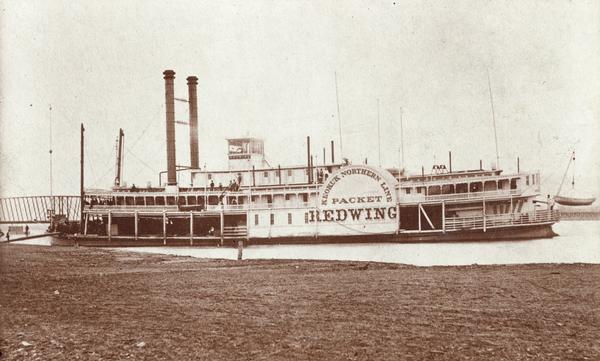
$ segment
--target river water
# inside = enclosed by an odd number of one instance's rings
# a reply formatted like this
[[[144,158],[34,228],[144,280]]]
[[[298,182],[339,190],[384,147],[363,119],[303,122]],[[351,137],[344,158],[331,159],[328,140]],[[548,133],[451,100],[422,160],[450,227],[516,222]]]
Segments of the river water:
[[[488,242],[423,243],[413,244],[391,244],[387,243],[318,245],[266,245],[246,247],[243,251],[243,259],[289,259],[334,260],[385,262],[423,266],[446,265],[552,263],[591,263],[600,264],[600,221],[562,221],[552,227],[559,236],[549,239]],[[129,247],[117,249],[132,252],[164,254],[205,258],[237,259],[237,249],[224,247]],[[50,237],[14,242],[20,244],[50,245],[51,241]],[[36,230],[36,226],[32,226],[32,231]]]

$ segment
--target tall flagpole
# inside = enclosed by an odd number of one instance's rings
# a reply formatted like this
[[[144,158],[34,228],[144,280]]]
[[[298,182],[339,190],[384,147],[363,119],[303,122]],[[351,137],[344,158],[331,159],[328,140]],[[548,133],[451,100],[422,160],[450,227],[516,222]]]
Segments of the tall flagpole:
[[[343,154],[342,133],[342,128],[340,114],[339,100],[338,91],[337,78],[337,74],[335,71],[334,74],[335,83],[336,95],[337,112],[338,122],[339,134],[340,152],[340,156],[343,161]]]
[[[381,100],[377,99],[377,116],[378,136],[378,157],[379,167],[381,167],[381,146],[380,127],[380,101]]]

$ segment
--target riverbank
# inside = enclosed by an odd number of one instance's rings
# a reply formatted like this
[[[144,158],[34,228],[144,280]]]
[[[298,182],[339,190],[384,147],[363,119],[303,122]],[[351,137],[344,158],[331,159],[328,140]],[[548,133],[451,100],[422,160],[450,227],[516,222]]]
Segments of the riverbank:
[[[600,308],[600,265],[522,265],[500,266],[419,267],[390,264],[329,261],[213,260],[134,253],[99,249],[28,246],[0,244],[2,325],[2,360],[68,359],[111,360],[131,359],[290,360],[327,359],[502,359],[599,359],[600,351],[597,336]]]

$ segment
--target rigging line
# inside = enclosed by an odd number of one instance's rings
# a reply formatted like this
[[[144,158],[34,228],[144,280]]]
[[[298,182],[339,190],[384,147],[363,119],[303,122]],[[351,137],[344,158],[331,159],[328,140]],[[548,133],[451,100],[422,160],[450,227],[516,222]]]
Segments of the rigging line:
[[[153,172],[156,170],[154,169],[150,166],[144,161],[133,153],[130,149],[126,149],[126,151],[136,159],[143,165],[147,167],[147,168]]]
[[[495,143],[496,159],[496,169],[500,169],[499,159],[498,144],[495,115],[494,108],[492,93],[490,77],[489,73],[489,69],[487,69],[488,84],[490,99],[492,115],[493,125]]]
[[[134,148],[153,123],[149,122],[148,122],[146,126],[142,132],[136,139],[133,143],[132,141],[130,148]],[[160,109],[155,113],[155,116],[163,110],[163,106],[161,105]]]

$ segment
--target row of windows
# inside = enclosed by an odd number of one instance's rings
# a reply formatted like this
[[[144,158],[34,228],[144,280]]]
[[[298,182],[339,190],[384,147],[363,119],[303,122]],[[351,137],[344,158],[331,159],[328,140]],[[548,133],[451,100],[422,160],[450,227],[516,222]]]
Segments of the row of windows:
[[[270,225],[274,225],[275,223],[275,214],[271,213],[269,217],[269,221]],[[293,221],[292,214],[293,213],[288,213],[287,216],[287,224],[291,225]],[[255,225],[259,225],[259,214],[255,214],[254,221],[254,223]]]
[[[486,191],[495,191],[499,189],[509,189],[514,190],[518,188],[518,182],[521,178],[513,178],[511,179],[503,179],[496,181],[475,182],[467,183],[437,185],[433,185],[428,187],[423,186],[411,188],[403,188],[405,194],[410,194],[415,189],[417,194],[433,195],[445,194],[464,193],[472,193]],[[537,179],[538,180],[536,176],[532,174],[531,179],[534,185]],[[526,185],[529,185],[530,176],[526,176]]]
[[[203,205],[207,202],[210,206],[219,204],[219,196],[211,195],[207,197],[203,195],[192,195],[188,196],[85,196],[85,205],[124,205],[131,206],[135,205],[140,206],[169,205]],[[227,204],[241,204],[247,201],[246,197],[227,196]],[[309,197],[307,193],[302,193],[298,196],[306,203]],[[270,204],[273,203],[273,198],[270,194],[262,197]],[[254,195],[251,200],[258,203],[260,196]],[[288,201],[292,199],[292,194],[285,194],[285,200]]]

